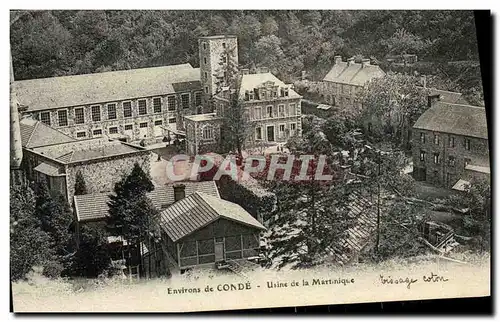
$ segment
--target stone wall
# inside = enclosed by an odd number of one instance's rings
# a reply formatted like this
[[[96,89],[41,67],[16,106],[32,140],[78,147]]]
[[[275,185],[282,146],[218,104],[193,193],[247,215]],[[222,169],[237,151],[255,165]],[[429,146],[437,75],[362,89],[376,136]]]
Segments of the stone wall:
[[[143,151],[143,152],[130,155],[119,156],[96,162],[87,162],[68,165],[67,174],[67,186],[69,199],[72,200],[74,192],[75,180],[77,172],[81,170],[89,193],[93,193],[113,191],[115,183],[122,179],[124,175],[128,175],[137,161],[146,173],[150,174],[150,167],[151,151]]]
[[[425,172],[425,181],[434,184],[438,186],[451,187],[460,179],[466,179],[465,168],[466,163],[481,166],[489,166],[489,157],[488,140],[477,138],[429,131],[425,130],[413,129],[412,134],[412,150],[414,169],[414,174]],[[434,163],[434,154],[439,153],[439,164]],[[465,139],[470,139],[470,150],[466,150]],[[420,152],[425,151],[425,160],[420,162]],[[434,139],[434,134],[439,135],[439,144],[435,144]],[[425,134],[425,142],[421,142],[420,133]],[[454,147],[450,147],[450,137],[454,139]],[[450,157],[455,161],[450,163]]]
[[[160,128],[155,129],[154,121],[162,120],[162,126],[168,125],[169,119],[176,118],[177,128],[182,128],[182,116],[187,115],[196,114],[197,110],[195,103],[195,93],[201,92],[201,88],[193,88],[180,92],[151,97],[135,98],[114,102],[104,102],[82,106],[70,107],[50,110],[51,126],[74,138],[83,139],[105,136],[126,138],[130,141],[136,141],[144,138],[145,134],[147,138],[156,137],[160,137],[167,133]],[[61,127],[58,124],[58,110],[66,110],[68,114],[68,125]],[[93,122],[91,115],[91,106],[99,105],[101,110],[101,121]],[[75,108],[84,108],[84,124],[75,124]],[[132,111],[132,117],[124,117],[123,110],[123,102],[131,101]],[[146,98],[147,115],[139,115],[138,108],[138,101]],[[189,108],[183,109],[181,103],[181,95],[186,93],[190,94],[190,103]],[[116,119],[108,119],[108,104],[116,103]],[[161,112],[154,114],[153,103],[153,98],[161,97]],[[173,95],[176,99],[175,111],[168,111],[167,99]],[[148,122],[147,132],[142,134],[138,124]],[[118,134],[112,134],[108,132],[110,127],[118,127]],[[133,131],[125,131],[125,125],[133,125]],[[36,119],[40,119],[40,112],[34,112],[32,116]],[[94,130],[102,130],[102,135],[94,134]],[[77,137],[77,133],[84,133],[86,137]]]

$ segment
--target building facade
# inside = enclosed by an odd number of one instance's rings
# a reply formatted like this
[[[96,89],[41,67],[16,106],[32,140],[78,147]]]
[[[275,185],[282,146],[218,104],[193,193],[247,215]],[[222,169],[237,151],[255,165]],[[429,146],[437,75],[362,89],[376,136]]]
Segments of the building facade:
[[[490,174],[488,135],[486,119],[486,114],[484,108],[467,105],[453,104],[435,100],[432,105],[417,121],[413,127],[412,135],[413,175],[416,180],[425,181],[437,186],[452,188],[460,182],[469,182],[477,178],[481,178],[489,180]]]
[[[183,116],[201,112],[202,94],[200,83],[199,69],[188,64],[110,72],[19,81],[14,84],[20,104],[26,106],[26,114],[76,139],[83,139],[105,137],[120,139],[126,141],[137,141],[145,138],[150,140],[156,138],[160,139],[171,132],[184,129]]]
[[[343,62],[341,56],[335,56],[334,65],[327,75],[324,78],[319,90],[325,102],[332,106],[343,109],[350,108],[361,109],[361,103],[358,99],[358,94],[363,88],[367,82],[375,78],[384,77],[385,73],[379,66],[371,64],[369,59],[364,59],[359,63],[355,62],[354,58],[350,58]]]
[[[81,171],[89,193],[107,191],[112,190],[117,182],[132,169],[135,163],[139,164],[147,174],[150,170],[151,152],[141,147],[116,140],[101,138],[82,140],[76,140],[50,127],[39,121],[24,118],[21,122],[21,134],[23,141],[23,159],[22,166],[28,179],[34,181],[45,179],[50,190],[62,194],[68,201],[72,201],[77,173]]]

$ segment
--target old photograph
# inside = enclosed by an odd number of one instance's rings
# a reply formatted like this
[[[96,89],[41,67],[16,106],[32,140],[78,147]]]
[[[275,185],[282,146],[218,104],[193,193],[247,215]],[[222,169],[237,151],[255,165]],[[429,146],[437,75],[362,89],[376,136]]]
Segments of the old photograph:
[[[10,10],[10,279],[14,312],[186,312],[490,296],[491,198],[489,121],[492,107],[485,94],[477,36],[478,17],[474,11],[456,10]]]

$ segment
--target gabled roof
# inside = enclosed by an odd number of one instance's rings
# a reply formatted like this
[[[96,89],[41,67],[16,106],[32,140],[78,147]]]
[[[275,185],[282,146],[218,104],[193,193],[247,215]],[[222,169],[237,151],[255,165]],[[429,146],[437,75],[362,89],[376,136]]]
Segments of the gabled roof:
[[[373,79],[373,78],[384,77],[385,73],[379,66],[375,65],[367,65],[363,66],[362,64],[358,63],[337,62],[323,79],[325,81],[359,86],[363,86],[367,82]]]
[[[287,85],[271,73],[267,72],[268,73],[260,73],[248,74],[242,75],[240,89],[240,96],[243,100],[246,91],[252,91],[267,82],[271,82],[280,87],[281,88],[289,88],[288,98],[298,98],[302,97]]]
[[[222,218],[232,221],[260,230],[266,230],[266,228],[239,205],[201,192],[197,192],[173,204],[162,212],[160,216],[160,224],[170,238],[175,242],[189,235],[215,221]]]
[[[199,68],[194,68],[189,64],[176,65],[117,71],[70,76],[66,76],[16,81],[14,86],[19,102],[28,107],[28,111],[32,111],[74,106],[78,106],[97,103],[109,102],[174,93],[177,83],[184,90],[201,88]]]
[[[49,176],[56,176],[63,175],[60,171],[60,169],[54,166],[47,163],[42,163],[35,167],[34,170]]]
[[[425,111],[416,122],[413,128],[439,132],[488,139],[487,123],[486,118],[486,113],[484,107],[479,107],[467,105],[453,104],[442,102],[437,102],[434,106]]]
[[[367,244],[376,228],[377,214],[374,206],[367,198],[363,196],[357,191],[353,191],[348,197],[348,216],[353,221],[347,231],[347,235],[340,243],[346,249],[335,249],[333,254],[336,260],[344,264],[350,261],[353,255],[360,252]]]
[[[27,118],[20,120],[20,125],[22,146],[26,148],[31,148],[62,143],[73,142],[77,140],[39,121]]]
[[[105,192],[103,193],[95,193],[83,195],[78,195],[74,196],[74,200],[76,215],[79,222],[104,220],[108,215],[108,206],[109,196],[113,192]],[[174,202],[174,196],[173,183],[162,187],[157,187],[151,192],[147,193],[148,198],[152,201],[153,205],[159,210],[163,209]],[[197,191],[203,192],[216,198],[220,198],[220,196],[216,185],[214,181],[203,181],[201,182],[184,182],[186,195],[189,195]]]
[[[65,142],[57,144],[43,146],[32,148],[33,151],[55,159],[66,164],[89,161],[118,156],[147,152],[145,148],[126,143],[116,140],[110,140],[106,138],[91,138],[93,139],[80,140],[76,140],[69,142]]]

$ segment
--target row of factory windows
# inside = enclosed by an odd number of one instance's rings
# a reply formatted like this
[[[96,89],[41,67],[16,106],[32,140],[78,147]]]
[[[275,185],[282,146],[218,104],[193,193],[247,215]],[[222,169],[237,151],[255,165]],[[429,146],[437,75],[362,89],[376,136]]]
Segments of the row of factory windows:
[[[112,126],[108,128],[108,134],[117,134],[119,133],[118,126]],[[87,137],[87,131],[78,131],[80,132],[76,132],[76,137],[79,138],[83,138]],[[124,127],[124,131],[133,131],[134,129],[134,125],[132,124],[125,124]],[[92,135],[95,136],[99,136],[103,134],[102,129],[95,129],[93,130],[92,131]],[[139,129],[146,128],[149,126],[148,122],[143,122],[139,123]],[[154,126],[162,126],[163,124],[163,120],[155,120],[154,122]],[[171,124],[175,124],[176,122],[176,118],[169,118],[168,123]]]
[[[68,126],[68,111],[65,109],[57,111],[57,125],[60,127]],[[102,121],[103,117],[102,116],[101,105],[91,105],[91,120],[94,122]],[[74,108],[74,124],[85,124],[85,115],[83,107]],[[117,103],[110,103],[106,105],[107,107],[107,120],[117,120]],[[133,116],[132,109],[132,101],[124,101],[122,104],[122,112],[125,119]],[[137,104],[138,108],[138,115],[143,116],[148,114],[147,107],[147,99],[139,99]],[[160,97],[156,97],[152,99],[153,105],[153,113],[162,113],[162,101]],[[167,96],[167,111],[175,111],[176,107],[176,96]],[[50,126],[52,125],[49,111],[39,113],[39,120]],[[185,109],[190,107],[190,94],[186,93],[181,95],[181,107]],[[195,95],[195,102],[196,106],[201,105],[201,92],[197,92]]]

